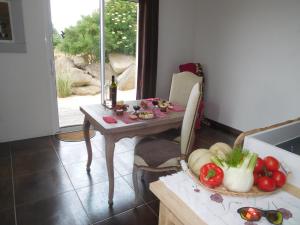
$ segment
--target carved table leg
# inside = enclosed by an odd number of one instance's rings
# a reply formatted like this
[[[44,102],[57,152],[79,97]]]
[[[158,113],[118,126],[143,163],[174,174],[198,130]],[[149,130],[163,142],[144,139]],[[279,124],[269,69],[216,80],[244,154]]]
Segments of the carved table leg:
[[[115,143],[112,137],[110,136],[105,136],[105,150],[107,169],[109,181],[109,190],[108,199],[108,203],[110,206],[110,208],[113,204],[114,186],[114,165],[113,161],[114,157],[114,153]]]
[[[92,150],[90,138],[89,132],[90,128],[90,123],[86,117],[85,116],[83,127],[84,135],[86,146],[88,157],[86,169],[89,173],[90,169],[90,166],[92,162]]]

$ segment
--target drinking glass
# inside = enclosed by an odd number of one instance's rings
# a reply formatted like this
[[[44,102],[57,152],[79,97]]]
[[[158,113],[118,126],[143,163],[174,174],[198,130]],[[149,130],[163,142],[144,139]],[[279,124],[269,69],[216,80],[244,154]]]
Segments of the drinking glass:
[[[135,112],[133,113],[136,114],[137,114],[137,111],[140,110],[140,106],[138,105],[134,105],[133,108]]]

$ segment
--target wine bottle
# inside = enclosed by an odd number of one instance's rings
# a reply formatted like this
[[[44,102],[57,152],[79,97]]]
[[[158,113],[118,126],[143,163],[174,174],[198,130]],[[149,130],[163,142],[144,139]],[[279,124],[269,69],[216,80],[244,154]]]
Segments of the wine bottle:
[[[112,81],[110,87],[110,98],[112,102],[112,107],[113,109],[116,105],[117,99],[117,84],[115,80],[115,76],[113,74],[112,79]]]

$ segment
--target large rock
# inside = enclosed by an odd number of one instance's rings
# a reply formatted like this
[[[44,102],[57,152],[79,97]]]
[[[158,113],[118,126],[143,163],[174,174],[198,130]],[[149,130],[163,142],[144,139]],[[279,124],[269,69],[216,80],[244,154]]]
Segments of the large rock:
[[[100,71],[100,63],[93,63],[88,65],[87,64],[86,68],[85,68],[88,73],[93,77],[99,79]]]
[[[72,94],[77,95],[95,95],[99,93],[100,93],[100,88],[99,86],[95,86],[89,85],[91,86],[76,87],[72,87]]]
[[[58,55],[55,59],[55,66],[56,74],[57,76],[62,75],[66,75],[70,73],[71,69],[73,69],[75,66],[72,60],[68,57],[64,55]]]
[[[89,83],[89,85],[98,86],[100,86],[100,80],[94,78],[93,77]]]
[[[88,65],[87,64],[86,68],[85,68],[88,73],[93,77],[97,79],[100,79],[100,63],[93,63]],[[111,80],[112,75],[115,74],[115,73],[112,68],[110,64],[106,63],[105,66],[105,72],[106,80]]]
[[[136,80],[136,64],[132,64],[131,66],[120,75],[119,75],[117,79],[118,83],[118,89],[122,91],[125,91],[130,90],[135,88]]]
[[[111,81],[112,76],[116,74],[116,73],[108,62],[107,64],[106,62],[105,67],[105,80],[107,80]]]
[[[71,68],[70,71],[70,76],[71,82],[73,87],[79,87],[89,85],[92,80],[92,77],[84,71],[80,69],[76,68]]]
[[[84,69],[88,64],[84,58],[84,57],[76,55],[77,56],[72,56],[72,59],[74,64],[77,68]]]
[[[126,70],[131,65],[136,62],[135,57],[132,56],[115,53],[110,53],[108,57],[113,70],[118,74],[120,74]]]

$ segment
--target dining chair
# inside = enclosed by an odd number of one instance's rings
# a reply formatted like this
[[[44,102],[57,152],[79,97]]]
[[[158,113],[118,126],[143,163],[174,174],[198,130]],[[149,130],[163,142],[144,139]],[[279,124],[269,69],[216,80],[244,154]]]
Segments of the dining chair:
[[[201,92],[203,89],[203,77],[201,77],[191,72],[186,71],[186,72],[175,73],[173,74],[169,96],[169,101],[172,103],[178,104],[182,106],[186,107],[189,97],[190,94],[193,87],[196,83],[200,83]],[[180,128],[178,129],[173,129],[163,132],[157,135],[166,139],[175,141],[176,142],[180,142]]]
[[[134,163],[132,176],[134,188],[137,198],[138,194],[138,178],[137,178],[139,170],[145,171],[160,172],[173,170],[177,172],[180,168],[180,160],[183,159],[185,160],[192,149],[194,142],[195,135],[194,128],[197,115],[197,111],[202,95],[201,85],[197,82],[193,87],[189,97],[183,119],[181,131],[181,139],[180,143],[165,139],[161,139],[154,136],[147,137],[142,140],[135,146],[134,157]]]
[[[203,77],[198,76],[193,73],[189,72],[183,72],[179,73],[173,74],[169,96],[169,101],[183,106],[186,107],[191,91],[193,87],[196,83],[199,83],[201,87],[199,88],[203,89],[202,88]]]

